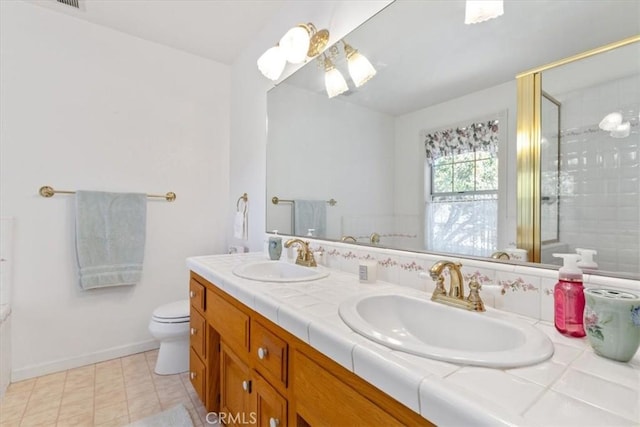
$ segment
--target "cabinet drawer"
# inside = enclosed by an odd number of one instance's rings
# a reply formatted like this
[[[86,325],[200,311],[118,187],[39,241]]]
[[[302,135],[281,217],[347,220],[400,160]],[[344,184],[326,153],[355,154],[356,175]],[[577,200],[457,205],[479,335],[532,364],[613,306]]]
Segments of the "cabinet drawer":
[[[200,398],[202,402],[206,402],[204,393],[206,389],[206,374],[205,365],[200,359],[193,349],[192,347],[190,350],[190,370],[189,375],[191,383]]]
[[[209,289],[206,292],[207,306],[207,310],[205,314],[210,326],[214,328],[231,348],[240,354],[249,350],[249,316],[233,305]]]
[[[287,382],[287,371],[288,349],[287,342],[276,335],[258,322],[254,322],[251,332],[251,349],[257,367],[263,374],[272,376],[274,380],[277,380],[286,386]]]
[[[190,300],[190,304],[194,307],[202,312],[205,312],[205,287],[194,279],[192,277],[190,280],[190,290],[189,294]]]
[[[195,310],[191,310],[190,315],[190,344],[192,348],[201,359],[206,360],[206,323],[204,317]]]

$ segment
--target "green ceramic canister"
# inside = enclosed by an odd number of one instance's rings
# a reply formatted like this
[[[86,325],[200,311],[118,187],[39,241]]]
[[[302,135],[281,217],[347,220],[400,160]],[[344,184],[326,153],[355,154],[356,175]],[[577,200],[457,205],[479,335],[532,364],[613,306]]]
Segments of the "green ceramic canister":
[[[584,326],[588,339],[596,354],[604,357],[623,362],[629,361],[634,355],[640,345],[640,296],[634,293],[620,290],[591,288],[584,291],[586,303],[584,314]]]

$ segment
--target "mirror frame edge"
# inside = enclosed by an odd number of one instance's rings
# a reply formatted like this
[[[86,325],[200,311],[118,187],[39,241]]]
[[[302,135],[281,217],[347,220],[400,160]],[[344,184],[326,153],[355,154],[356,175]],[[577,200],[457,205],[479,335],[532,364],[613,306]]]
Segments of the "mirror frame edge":
[[[640,41],[640,35],[636,35],[618,41],[544,65],[516,75],[517,95],[516,133],[517,158],[517,247],[527,250],[529,262],[540,263],[541,255],[540,214],[541,215],[540,153],[542,81],[542,72],[547,70],[602,53]]]

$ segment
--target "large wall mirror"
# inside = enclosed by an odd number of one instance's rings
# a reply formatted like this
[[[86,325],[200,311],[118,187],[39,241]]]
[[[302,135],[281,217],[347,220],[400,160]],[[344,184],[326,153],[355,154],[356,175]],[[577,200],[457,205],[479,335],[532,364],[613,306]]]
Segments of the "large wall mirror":
[[[541,170],[538,156],[535,177],[545,176],[544,194],[536,199],[548,216],[528,226],[519,207],[523,199],[531,200],[542,186],[518,181],[518,174],[534,159],[523,159],[517,146],[519,85],[514,77],[527,70],[640,34],[640,1],[505,1],[504,16],[478,24],[464,25],[465,1],[406,1],[396,0],[343,39],[327,50],[327,56],[346,79],[349,90],[330,99],[325,88],[325,65],[318,60],[313,60],[268,92],[267,199],[267,231],[414,251],[431,251],[483,258],[516,245],[528,250],[528,262],[549,262],[533,250],[534,235],[543,223],[545,245],[561,245],[565,230],[578,227],[563,209],[569,202],[557,184],[566,174],[558,160],[563,154],[562,137],[573,131],[562,112],[570,112],[565,94],[580,92],[580,87],[546,88],[534,105],[543,105],[545,145],[544,159],[551,158]],[[343,41],[367,57],[378,72],[375,76],[357,88],[349,75]],[[639,277],[636,240],[636,264],[606,269],[606,274]],[[596,238],[569,244],[561,249],[571,251],[584,246],[598,250]],[[630,129],[638,160],[638,116]],[[624,193],[639,206],[640,196],[636,186],[635,195]],[[573,82],[576,76],[564,74],[557,79]],[[570,71],[581,76],[591,72],[579,68]],[[627,60],[638,65],[638,56],[630,55]],[[626,175],[634,171],[631,167],[623,169]],[[635,184],[639,186],[636,166]],[[635,215],[636,230],[640,219]]]
[[[640,35],[626,39],[518,75],[519,97],[518,145],[519,149],[519,179],[524,187],[533,188],[528,197],[518,197],[521,225],[520,246],[527,248],[534,260],[546,263],[554,262],[552,254],[571,252],[585,248],[597,251],[598,267],[601,273],[640,276]]]

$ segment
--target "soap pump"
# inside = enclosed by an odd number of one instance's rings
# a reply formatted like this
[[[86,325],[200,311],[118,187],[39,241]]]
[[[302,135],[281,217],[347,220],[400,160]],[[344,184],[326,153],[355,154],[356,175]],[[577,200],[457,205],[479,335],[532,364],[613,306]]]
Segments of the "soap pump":
[[[555,254],[554,252],[553,256],[563,258],[564,262],[562,267],[559,270],[559,280],[554,288],[554,317],[556,329],[561,333],[568,336],[577,337],[583,337],[585,334],[583,323],[583,317],[585,302],[584,291],[582,277],[582,271],[578,268],[577,263],[580,259],[580,255],[576,254]]]
[[[594,270],[598,268],[598,264],[593,260],[593,256],[597,254],[596,250],[576,248],[576,252],[580,255],[581,259],[577,264],[577,267],[584,269],[589,269]]]
[[[279,260],[281,256],[282,250],[282,239],[278,235],[278,231],[273,229],[274,236],[269,237],[269,244],[268,248],[269,256],[271,260]]]

